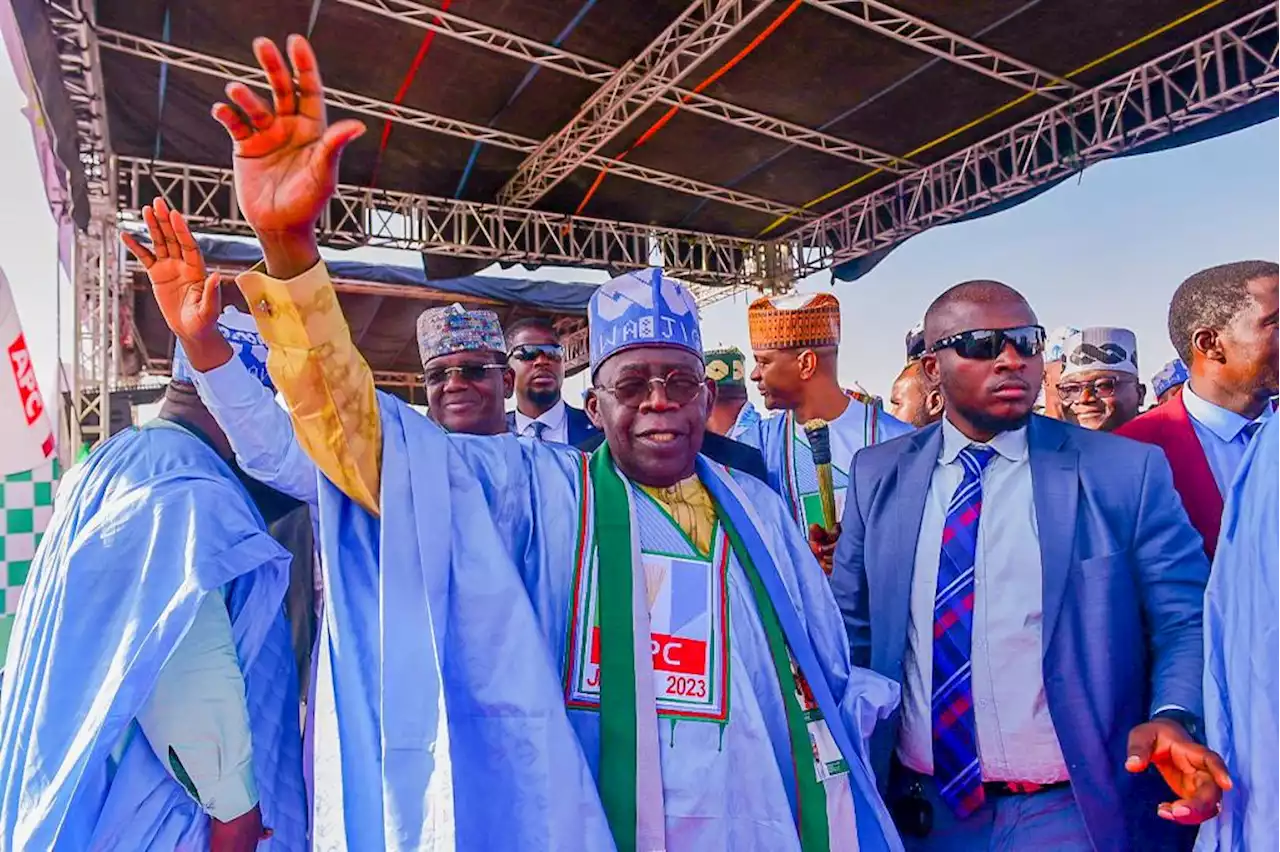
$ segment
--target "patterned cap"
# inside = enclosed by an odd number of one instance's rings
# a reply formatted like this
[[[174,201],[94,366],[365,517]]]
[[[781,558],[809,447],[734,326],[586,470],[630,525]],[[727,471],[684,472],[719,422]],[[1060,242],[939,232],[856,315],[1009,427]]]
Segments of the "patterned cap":
[[[922,320],[907,332],[905,339],[906,353],[907,362],[909,363],[918,359],[924,355],[926,348],[924,332],[924,322]]]
[[[705,356],[706,375],[722,387],[726,386],[745,387],[745,355],[736,347],[727,347],[708,351]]]
[[[591,297],[588,311],[589,327],[590,370],[593,375],[603,361],[620,351],[642,346],[671,346],[685,349],[702,358],[703,353],[697,306],[693,296],[683,283],[663,275],[661,269],[651,269],[628,273],[606,282]]]
[[[1046,362],[1062,361],[1065,356],[1065,346],[1067,339],[1080,332],[1076,327],[1062,326],[1052,330],[1046,337],[1044,356]]]
[[[1175,358],[1164,366],[1152,379],[1153,391],[1158,398],[1170,390],[1186,382],[1189,377],[1185,364],[1180,358]]]
[[[1091,327],[1082,330],[1068,338],[1064,346],[1065,359],[1062,373],[1063,377],[1084,372],[1104,370],[1127,373],[1136,376],[1138,372],[1136,335],[1128,329],[1111,327]]]
[[[756,350],[795,349],[837,346],[840,338],[840,317],[839,302],[833,294],[825,293],[799,294],[758,298],[748,307],[748,322],[751,347]]]
[[[495,312],[487,310],[466,310],[458,303],[449,306],[429,309],[420,314],[417,323],[417,334],[421,360],[424,366],[435,358],[459,352],[489,350],[501,353],[507,352],[500,320]]]
[[[232,306],[227,306],[216,321],[215,327],[221,335],[231,346],[235,354],[246,367],[265,387],[275,390],[267,369],[267,347],[252,316],[238,310]],[[196,373],[180,343],[175,343],[171,374],[172,379],[193,384]]]

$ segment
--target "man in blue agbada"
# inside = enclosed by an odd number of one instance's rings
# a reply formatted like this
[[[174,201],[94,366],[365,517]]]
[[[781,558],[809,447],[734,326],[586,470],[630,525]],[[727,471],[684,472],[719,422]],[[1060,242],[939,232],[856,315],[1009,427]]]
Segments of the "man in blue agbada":
[[[600,289],[591,303],[591,415],[608,439],[596,455],[518,437],[449,434],[393,397],[375,392],[371,371],[355,349],[316,246],[314,224],[335,186],[338,152],[363,129],[357,122],[325,123],[317,62],[304,38],[288,42],[297,87],[277,46],[260,38],[254,48],[271,84],[275,110],[240,82],[213,111],[235,140],[237,193],[264,249],[265,266],[238,279],[271,350],[270,368],[292,414],[292,429],[260,404],[261,417],[236,417],[251,405],[213,411],[227,431],[280,455],[296,440],[317,464],[326,603],[316,702],[316,844],[364,850],[423,848],[551,850],[895,850],[901,848],[870,773],[864,739],[897,698],[885,681],[850,667],[839,615],[824,578],[780,500],[762,484],[730,473],[699,456],[709,396],[695,306],[687,288],[655,271],[625,275]],[[245,399],[225,356],[190,349],[202,326],[165,313],[218,399]]]
[[[289,579],[290,553],[266,534],[265,523],[290,506],[280,496],[237,475],[227,441],[197,397],[181,350],[157,420],[111,438],[63,479],[49,529],[35,558],[18,612],[0,693],[0,850],[208,850],[300,850],[307,848],[297,678],[282,602]],[[246,370],[266,378],[262,344],[248,315],[215,312],[209,321],[225,351],[238,353]],[[145,255],[154,280],[180,264],[181,250],[172,232]]]
[[[1280,720],[1280,686],[1277,613],[1280,608],[1280,557],[1276,546],[1280,535],[1280,421],[1271,416],[1252,440],[1229,494],[1205,602],[1205,721],[1208,745],[1222,756],[1235,785],[1223,795],[1221,815],[1201,826],[1196,852],[1251,852],[1274,849],[1280,834],[1280,765],[1277,761]]]

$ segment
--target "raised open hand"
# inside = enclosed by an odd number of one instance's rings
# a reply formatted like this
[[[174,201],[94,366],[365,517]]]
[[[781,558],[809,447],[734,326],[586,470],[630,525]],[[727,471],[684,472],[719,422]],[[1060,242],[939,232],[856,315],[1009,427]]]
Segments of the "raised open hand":
[[[225,89],[231,104],[219,102],[213,106],[212,115],[225,127],[234,143],[234,169],[237,198],[246,218],[261,240],[277,234],[314,234],[315,225],[335,189],[340,155],[346,145],[364,133],[366,127],[359,121],[347,120],[328,126],[322,84],[315,54],[305,38],[293,34],[287,41],[288,57],[297,76],[296,84],[278,46],[267,37],[254,40],[254,52],[272,88],[274,111],[243,82],[231,82]]]
[[[144,267],[151,282],[153,292],[167,324],[179,339],[192,340],[202,338],[212,331],[221,309],[220,276],[216,272],[207,274],[203,258],[182,215],[172,210],[162,198],[143,208],[143,216],[149,231],[152,248],[147,250],[132,234],[121,232],[121,240]]]

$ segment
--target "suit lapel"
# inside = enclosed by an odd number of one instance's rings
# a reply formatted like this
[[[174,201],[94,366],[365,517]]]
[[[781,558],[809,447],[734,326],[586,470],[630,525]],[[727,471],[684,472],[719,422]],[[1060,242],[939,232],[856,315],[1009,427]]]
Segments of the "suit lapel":
[[[877,632],[874,624],[878,615],[884,622],[884,628],[880,635],[887,637],[891,645],[887,650],[889,660],[900,660],[905,650],[916,551],[931,479],[942,448],[942,429],[935,425],[918,433],[909,451],[897,458],[897,486],[892,505],[888,507],[896,524],[896,537],[883,552],[896,554],[898,558],[891,560],[877,559],[875,550],[869,550],[866,559],[869,566],[874,565],[878,575],[878,585],[886,592],[879,602],[872,600],[873,637]]]
[[[1043,649],[1047,652],[1063,603],[1071,566],[1075,557],[1074,546],[1077,523],[1079,486],[1079,453],[1068,440],[1066,428],[1056,421],[1036,416],[1029,425],[1028,436],[1034,500],[1042,566]]]
[[[1164,437],[1163,449],[1173,471],[1174,481],[1190,520],[1202,537],[1205,551],[1211,560],[1214,555],[1224,506],[1224,501],[1206,454],[1194,427],[1182,396],[1168,402],[1168,429]]]

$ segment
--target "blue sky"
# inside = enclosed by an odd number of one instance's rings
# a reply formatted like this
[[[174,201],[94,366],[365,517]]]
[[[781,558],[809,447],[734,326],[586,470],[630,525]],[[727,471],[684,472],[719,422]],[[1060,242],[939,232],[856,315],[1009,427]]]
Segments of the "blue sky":
[[[970,223],[936,228],[907,242],[861,281],[836,285],[843,312],[842,378],[885,396],[903,361],[903,337],[935,296],[953,283],[972,278],[995,278],[1018,288],[1028,297],[1045,326],[1121,325],[1138,333],[1141,374],[1147,378],[1173,355],[1165,329],[1168,300],[1176,286],[1191,273],[1217,263],[1248,258],[1276,259],[1280,254],[1280,124],[1273,122],[1189,148],[1101,164],[1017,209]],[[56,365],[57,276],[53,224],[44,199],[20,92],[7,61],[0,63],[0,159],[5,165],[0,185],[0,263],[9,277],[43,390],[52,398]],[[712,305],[704,314],[704,338],[710,343],[734,343],[747,350],[746,296]],[[362,249],[357,258],[410,265],[418,262],[413,254]],[[63,359],[71,359],[70,290],[63,281]],[[604,276],[570,270],[542,270],[539,277],[596,282]],[[828,286],[830,277],[824,273],[801,282],[805,290]]]

